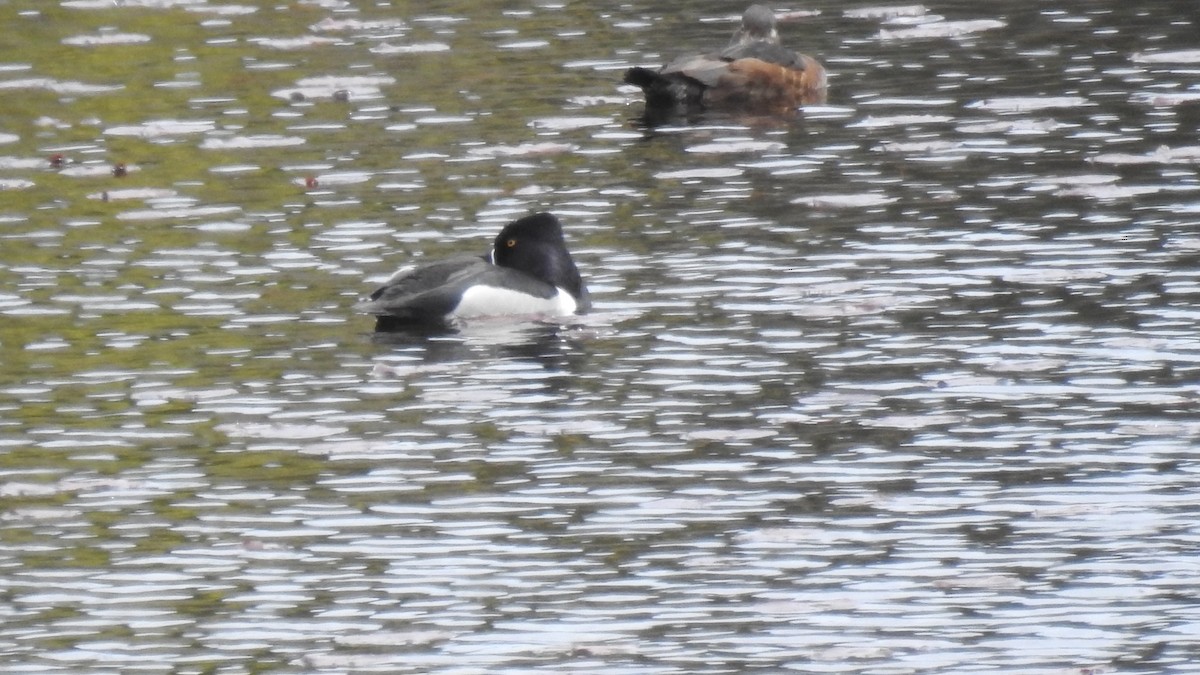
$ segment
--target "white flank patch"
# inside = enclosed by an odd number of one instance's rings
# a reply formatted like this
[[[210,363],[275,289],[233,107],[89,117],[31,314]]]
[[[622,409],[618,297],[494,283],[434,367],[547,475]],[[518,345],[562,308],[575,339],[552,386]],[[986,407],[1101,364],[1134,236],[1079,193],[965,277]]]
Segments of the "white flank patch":
[[[574,314],[578,306],[571,294],[560,288],[554,297],[545,299],[508,289],[481,285],[469,288],[464,294],[459,304],[449,315],[454,318],[466,318],[505,315],[545,315],[562,316]]]

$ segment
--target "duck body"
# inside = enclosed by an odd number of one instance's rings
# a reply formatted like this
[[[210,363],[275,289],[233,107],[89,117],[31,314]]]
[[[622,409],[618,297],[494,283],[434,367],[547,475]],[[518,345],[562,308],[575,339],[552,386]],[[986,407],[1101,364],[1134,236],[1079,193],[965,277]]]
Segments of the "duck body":
[[[753,113],[782,114],[793,112],[802,104],[824,101],[827,84],[826,70],[815,58],[787,49],[780,43],[773,11],[762,5],[751,5],[743,15],[742,22],[727,47],[718,52],[680,57],[658,70],[636,67],[627,70],[623,81],[643,89],[648,112],[690,114],[709,109],[734,110]]]
[[[503,316],[560,317],[584,312],[591,307],[586,287],[566,246],[559,220],[550,213],[539,213],[515,221],[505,226],[494,240],[492,248],[486,255],[460,255],[401,270],[358,306],[359,310],[376,316],[376,331],[392,331],[413,328],[449,327],[474,319]]]

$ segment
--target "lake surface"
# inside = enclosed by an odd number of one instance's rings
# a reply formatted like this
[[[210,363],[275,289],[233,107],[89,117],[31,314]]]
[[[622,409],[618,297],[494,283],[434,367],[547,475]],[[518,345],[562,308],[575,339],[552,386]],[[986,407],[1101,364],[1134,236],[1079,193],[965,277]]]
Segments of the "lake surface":
[[[830,99],[784,121],[711,116],[691,125],[644,128],[640,92],[619,83],[623,70],[724,44],[744,6],[720,2],[223,2],[199,0],[0,0],[0,93],[0,665],[5,673],[874,673],[1190,673],[1200,668],[1200,414],[1200,54],[1196,8],[1169,0],[902,4],[824,0],[780,8],[785,43],[822,59],[830,73]],[[504,222],[538,209],[556,212],[593,294],[595,312],[569,327],[490,323],[443,335],[375,335],[353,304],[405,263],[484,248]]]

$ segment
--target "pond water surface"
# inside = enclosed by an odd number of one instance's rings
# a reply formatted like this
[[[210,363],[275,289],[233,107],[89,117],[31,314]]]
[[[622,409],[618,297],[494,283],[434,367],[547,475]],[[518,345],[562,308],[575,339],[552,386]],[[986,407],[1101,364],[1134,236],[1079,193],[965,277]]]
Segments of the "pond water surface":
[[[639,92],[620,83],[623,70],[724,44],[744,6],[720,2],[436,1],[0,0],[0,199],[0,667],[7,673],[1012,673],[1186,673],[1200,669],[1200,460],[1200,232],[1200,16],[1175,0],[880,3],[826,0],[779,8],[785,43],[821,58],[830,72],[830,99],[786,121],[711,117],[686,126],[643,128]],[[597,308],[575,326],[484,324],[451,335],[377,335],[352,305],[403,263],[484,247],[502,223],[538,209],[558,213]]]

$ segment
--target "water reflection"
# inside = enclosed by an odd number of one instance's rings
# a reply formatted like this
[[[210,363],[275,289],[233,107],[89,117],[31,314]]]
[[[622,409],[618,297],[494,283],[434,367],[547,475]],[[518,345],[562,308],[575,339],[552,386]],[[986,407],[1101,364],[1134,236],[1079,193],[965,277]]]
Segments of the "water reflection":
[[[0,316],[0,585],[8,604],[0,644],[7,672],[339,671],[405,673],[523,670],[648,673],[773,671],[1188,672],[1195,648],[1193,521],[1197,207],[1194,20],[1170,2],[1000,6],[814,3],[800,22],[783,25],[829,68],[831,99],[783,125],[725,118],[646,131],[632,123],[642,102],[619,82],[624,68],[710,47],[744,8],[706,1],[683,8],[452,4],[425,10],[320,2],[275,7],[166,1],[127,2],[12,2],[0,9],[11,36],[0,70],[8,108],[0,133]],[[518,325],[439,335],[376,336],[353,310],[366,278],[390,273],[398,257],[444,256],[530,210],[551,210],[572,223],[573,252],[587,273],[597,312],[567,326]]]

